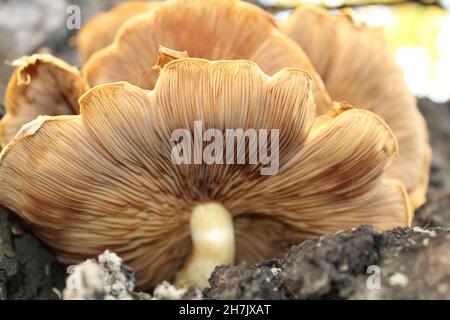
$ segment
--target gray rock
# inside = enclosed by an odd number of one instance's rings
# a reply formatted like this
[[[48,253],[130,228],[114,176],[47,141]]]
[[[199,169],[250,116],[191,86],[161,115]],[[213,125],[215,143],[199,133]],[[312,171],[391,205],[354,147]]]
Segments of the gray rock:
[[[292,294],[287,288],[284,280],[283,282],[283,270],[285,266],[281,260],[270,260],[255,266],[250,266],[245,263],[240,264],[236,266],[221,266],[216,268],[209,281],[211,287],[204,290],[204,295],[206,299],[217,299],[221,300],[228,299],[242,299],[246,300],[257,299],[273,299],[277,300],[294,298]]]
[[[106,250],[103,254],[99,255],[97,260],[90,259],[75,266],[71,266],[67,269],[70,270],[70,274],[66,281],[66,287],[63,293],[64,300],[133,300],[132,295],[135,281],[133,271],[124,264],[122,259],[113,252]]]
[[[107,249],[103,254],[99,255],[97,259],[89,259],[75,266],[70,266],[68,269],[70,274],[66,281],[66,287],[63,292],[63,298],[66,300],[198,300],[202,298],[201,291],[192,287],[186,288],[179,288],[165,281],[155,287],[153,295],[143,292],[133,292],[135,283],[134,274],[130,268],[123,264],[123,260],[116,254]]]
[[[153,296],[149,295],[143,300],[202,300],[202,294],[200,290],[193,287],[178,288],[174,285],[164,280],[161,284],[157,285],[153,292]],[[136,298],[142,300],[142,293],[136,293]]]

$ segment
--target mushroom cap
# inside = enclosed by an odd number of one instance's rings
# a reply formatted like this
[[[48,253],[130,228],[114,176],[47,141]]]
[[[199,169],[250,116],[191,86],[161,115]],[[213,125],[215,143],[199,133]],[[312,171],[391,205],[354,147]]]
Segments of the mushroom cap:
[[[346,101],[353,105],[370,110],[383,118],[394,132],[398,140],[400,152],[398,160],[386,171],[388,177],[402,181],[407,189],[414,208],[421,206],[426,200],[431,155],[426,124],[417,107],[416,100],[407,88],[401,71],[390,53],[387,43],[378,30],[372,30],[365,26],[355,22],[349,11],[335,16],[323,9],[312,6],[302,5],[281,25],[281,29],[299,44],[307,54],[319,74],[322,78],[328,91],[333,99],[339,101]]]
[[[0,203],[17,213],[43,241],[55,250],[60,261],[67,264],[74,264],[109,249],[120,255],[136,272],[138,286],[142,288],[173,277],[185,262],[192,247],[189,228],[192,210],[202,203],[220,203],[232,216],[236,241],[236,260],[254,262],[262,258],[279,256],[281,249],[302,239],[335,232],[367,223],[380,230],[411,225],[411,211],[405,189],[400,182],[383,178],[384,171],[397,155],[397,142],[391,130],[380,117],[366,110],[336,105],[336,113],[316,118],[311,89],[312,83],[310,75],[301,69],[287,68],[270,77],[264,74],[255,63],[248,61],[211,61],[186,58],[169,62],[164,66],[153,91],[146,91],[125,82],[101,85],[90,90],[80,98],[80,115],[48,117],[42,116],[26,125],[0,155]],[[174,130],[184,127],[193,133],[195,120],[202,120],[205,129],[279,129],[279,172],[275,175],[260,175],[263,164],[174,164],[171,160],[172,147],[171,135]]]
[[[169,0],[156,6],[152,9],[127,20],[119,30],[112,44],[92,55],[83,68],[83,73],[92,86],[119,81],[125,81],[146,89],[153,89],[160,71],[152,69],[158,58],[158,49],[160,45],[180,51],[186,51],[190,57],[204,58],[211,60],[227,60],[244,59],[256,62],[265,73],[272,75],[284,67],[299,67],[308,71],[314,78],[313,87],[314,97],[319,110],[327,110],[332,104],[320,78],[316,73],[308,58],[297,44],[279,31],[271,15],[258,7],[244,2],[233,0]]]
[[[8,84],[5,96],[5,115],[0,121],[0,143],[3,148],[10,141],[24,124],[34,119],[40,115],[54,115],[75,114],[79,113],[78,100],[81,95],[87,91],[89,87],[87,83],[81,76],[77,68],[71,66],[61,60],[49,55],[36,55],[30,56],[26,56],[16,60],[12,64],[17,67]]]
[[[138,1],[128,1],[115,6],[112,10],[98,14],[88,21],[82,28],[77,36],[77,42],[81,58],[83,61],[87,61],[90,56],[97,51],[111,44],[118,30],[126,20],[138,14],[151,9],[155,7],[160,2]]]

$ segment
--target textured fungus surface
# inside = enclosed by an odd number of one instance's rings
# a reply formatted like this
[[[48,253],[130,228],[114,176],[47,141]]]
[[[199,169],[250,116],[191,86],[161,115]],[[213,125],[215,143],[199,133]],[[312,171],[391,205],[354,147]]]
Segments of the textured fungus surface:
[[[268,78],[254,63],[246,61],[210,61],[188,58],[173,61],[165,65],[153,91],[145,91],[126,83],[103,85],[92,89],[80,99],[81,115],[39,118],[25,127],[2,153],[0,167],[0,202],[20,216],[40,238],[55,250],[61,263],[73,264],[109,249],[114,250],[136,271],[137,284],[142,287],[172,278],[185,261],[191,246],[189,224],[190,214],[197,203],[218,202],[232,215],[236,239],[236,260],[252,262],[267,257],[275,257],[290,245],[312,236],[326,234],[367,223],[381,230],[410,225],[412,216],[406,193],[401,183],[383,178],[383,172],[397,155],[397,144],[394,136],[382,119],[369,111],[338,106],[335,115],[316,119],[309,74],[299,69],[285,69]],[[223,130],[227,128],[280,128],[279,157],[279,173],[272,176],[260,176],[261,163],[242,165],[176,165],[171,162],[171,133],[177,128],[186,128],[192,132],[194,122],[202,118],[205,127]]]

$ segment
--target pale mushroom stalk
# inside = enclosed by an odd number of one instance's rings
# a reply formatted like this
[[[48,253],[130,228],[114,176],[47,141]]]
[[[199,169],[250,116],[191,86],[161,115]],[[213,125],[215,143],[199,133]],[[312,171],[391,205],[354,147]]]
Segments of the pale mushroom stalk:
[[[235,242],[233,221],[231,215],[221,204],[215,203],[198,204],[192,211],[190,219],[190,229],[192,244],[191,252],[187,259],[185,264],[176,277],[177,284],[181,286],[194,285],[203,288],[208,286],[208,279],[215,267],[224,264],[233,263],[235,255]]]

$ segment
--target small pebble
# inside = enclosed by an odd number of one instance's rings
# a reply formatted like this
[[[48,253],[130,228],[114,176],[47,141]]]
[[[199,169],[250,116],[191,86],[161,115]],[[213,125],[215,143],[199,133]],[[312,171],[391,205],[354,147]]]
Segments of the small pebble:
[[[273,275],[277,275],[278,273],[282,271],[280,268],[273,267],[272,269],[271,267],[271,271]]]
[[[405,287],[408,285],[409,281],[408,277],[401,273],[397,272],[395,273],[389,277],[389,284],[392,286],[396,286]]]

